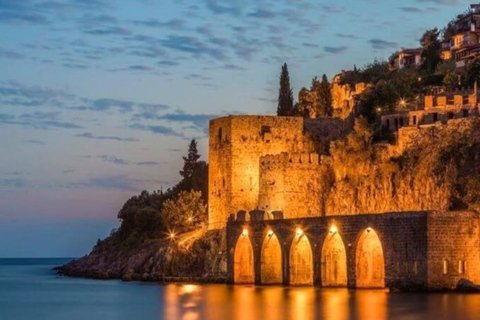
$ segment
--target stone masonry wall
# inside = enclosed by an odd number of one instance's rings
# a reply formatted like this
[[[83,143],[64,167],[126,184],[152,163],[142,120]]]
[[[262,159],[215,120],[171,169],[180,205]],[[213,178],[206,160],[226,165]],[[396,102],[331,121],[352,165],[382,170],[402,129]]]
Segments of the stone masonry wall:
[[[428,217],[428,268],[429,272],[428,283],[429,287],[437,289],[446,288],[454,288],[460,278],[467,278],[475,283],[480,283],[479,217],[478,213],[465,211],[457,212],[433,212]]]
[[[267,232],[273,232],[278,238],[281,245],[283,284],[289,285],[289,256],[296,229],[301,228],[311,244],[314,285],[321,285],[321,253],[323,244],[329,233],[331,226],[335,225],[346,249],[348,287],[356,287],[356,257],[360,235],[368,228],[372,228],[379,237],[383,250],[385,273],[385,283],[387,287],[408,290],[433,290],[453,288],[461,277],[479,283],[480,269],[479,265],[480,245],[478,214],[470,211],[425,211],[421,212],[412,212],[350,215],[309,218],[248,221],[232,220],[227,224],[227,276],[233,282],[233,263],[236,243],[244,229],[248,230],[248,236],[252,244],[254,260],[255,284],[262,284],[260,264],[262,245]],[[459,260],[466,261],[465,273],[458,275],[458,264]],[[448,258],[448,274],[443,275],[443,259]]]
[[[260,160],[260,177],[259,200],[259,208],[269,213],[273,211],[283,211],[284,218],[311,217],[320,215],[321,210],[320,206],[321,190],[320,186],[319,155],[316,153],[282,153],[278,155],[271,155],[263,156]]]
[[[213,229],[223,227],[227,220],[229,214],[245,209],[250,210],[258,207],[260,166],[260,157],[269,154],[279,154],[283,152],[314,152],[314,141],[308,136],[304,134],[304,119],[299,117],[251,116],[229,116],[222,118],[215,119],[210,122],[209,157],[209,228]]]

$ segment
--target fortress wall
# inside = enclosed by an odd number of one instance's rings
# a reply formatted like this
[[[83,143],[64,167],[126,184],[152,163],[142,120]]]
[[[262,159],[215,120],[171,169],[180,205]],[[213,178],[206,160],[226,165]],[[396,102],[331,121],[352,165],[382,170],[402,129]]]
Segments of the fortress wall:
[[[447,212],[431,212],[428,216],[428,286],[431,288],[454,288],[461,278],[466,278],[476,283],[480,283],[480,253],[479,238],[479,217],[478,213],[467,211],[449,211]]]
[[[261,157],[260,162],[259,195],[259,202],[258,207],[268,213],[275,211],[283,211],[285,218],[310,217],[321,215],[320,201],[321,197],[320,192],[320,169],[319,155],[316,153],[282,153],[277,155],[268,155]]]
[[[240,210],[251,210],[258,207],[260,170],[260,157],[269,154],[278,154],[284,152],[311,152],[315,149],[312,139],[304,135],[304,119],[300,117],[252,116],[229,116],[223,118],[215,119],[210,122],[209,165],[209,227],[213,229],[223,227],[227,220],[229,214],[238,212]],[[223,136],[223,141],[219,142],[219,132],[220,128]]]

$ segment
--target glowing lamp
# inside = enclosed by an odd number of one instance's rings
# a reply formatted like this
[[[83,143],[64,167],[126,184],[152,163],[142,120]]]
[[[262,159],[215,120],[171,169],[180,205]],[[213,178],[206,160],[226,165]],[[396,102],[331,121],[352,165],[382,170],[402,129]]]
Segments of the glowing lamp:
[[[301,236],[303,234],[303,230],[301,228],[297,228],[296,230],[296,234],[297,236]]]
[[[338,230],[336,226],[334,225],[332,225],[329,231],[331,234],[336,234],[334,233],[338,232]]]
[[[192,222],[193,218],[192,217],[188,217],[188,221],[191,222]]]
[[[175,235],[172,231],[169,236],[171,238],[169,239],[174,239],[175,237]]]
[[[242,232],[242,236],[244,237],[248,236],[248,231],[245,227]]]
[[[269,230],[267,234],[269,236],[267,237],[272,237],[274,233],[273,230]]]

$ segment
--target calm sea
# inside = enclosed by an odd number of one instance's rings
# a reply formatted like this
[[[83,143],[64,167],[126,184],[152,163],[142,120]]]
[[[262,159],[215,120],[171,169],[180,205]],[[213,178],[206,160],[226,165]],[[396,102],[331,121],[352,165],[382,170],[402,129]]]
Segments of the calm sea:
[[[115,281],[105,281],[69,278],[57,276],[50,268],[65,263],[69,259],[0,259],[0,320],[22,319],[29,320],[97,320],[120,319],[130,320],[169,319],[210,319],[214,320],[291,319],[430,319],[434,320],[449,319],[480,319],[480,295],[448,294],[391,294],[382,290],[370,290],[324,289],[301,287],[296,288],[179,284],[163,285]]]

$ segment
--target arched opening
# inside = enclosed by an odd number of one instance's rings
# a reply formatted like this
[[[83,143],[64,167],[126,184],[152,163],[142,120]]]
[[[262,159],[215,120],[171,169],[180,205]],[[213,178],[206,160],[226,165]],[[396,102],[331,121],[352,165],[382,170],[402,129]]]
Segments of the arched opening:
[[[297,234],[294,239],[290,251],[290,285],[308,285],[313,284],[313,265],[312,252],[311,248],[310,243],[307,237],[302,233],[297,232]]]
[[[254,261],[253,248],[250,240],[248,234],[242,233],[239,238],[236,245],[234,253],[234,283],[240,283],[247,284],[254,283]]]
[[[263,242],[261,254],[261,282],[264,284],[282,284],[282,255],[280,243],[276,235],[270,230],[265,237]]]
[[[342,239],[338,232],[329,233],[323,244],[321,256],[321,274],[322,286],[326,287],[330,286],[331,287],[347,286],[347,259],[345,247]]]
[[[367,228],[361,235],[357,245],[356,256],[356,286],[360,288],[381,288],[385,287],[385,279],[384,256],[382,245],[377,233],[372,228]]]

